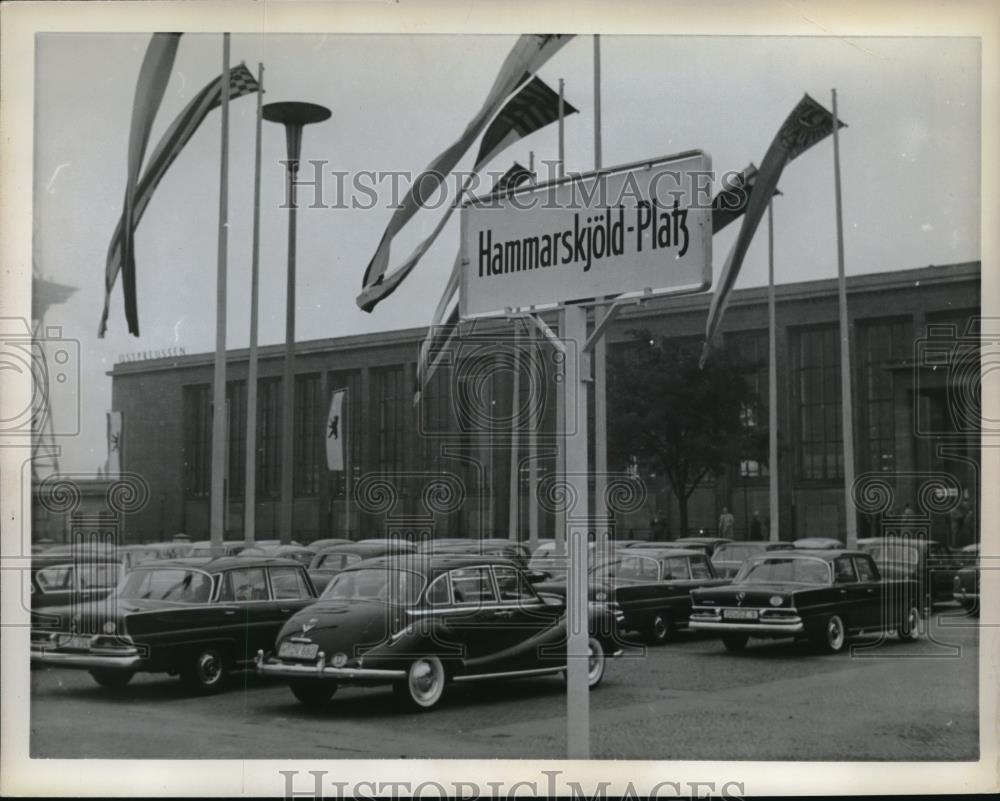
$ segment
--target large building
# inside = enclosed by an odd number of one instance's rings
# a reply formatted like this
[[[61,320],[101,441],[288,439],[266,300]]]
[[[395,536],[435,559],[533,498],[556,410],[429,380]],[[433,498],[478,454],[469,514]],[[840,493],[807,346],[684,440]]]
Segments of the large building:
[[[293,537],[304,541],[349,531],[352,536],[379,536],[388,529],[428,527],[441,536],[509,535],[513,513],[519,536],[527,537],[528,484],[552,479],[557,431],[570,425],[558,415],[555,391],[559,357],[545,344],[513,361],[511,323],[500,322],[481,327],[455,344],[416,405],[413,401],[418,352],[426,328],[304,342],[296,346]],[[860,533],[875,533],[882,517],[910,508],[940,539],[958,541],[976,536],[968,524],[959,531],[948,511],[962,498],[977,509],[979,494],[979,358],[980,264],[970,263],[851,276],[847,283],[852,360],[856,472],[867,485],[858,488]],[[844,535],[846,510],[841,422],[840,348],[836,280],[818,280],[777,287],[777,401],[781,538]],[[123,469],[143,476],[150,488],[149,503],[127,517],[127,534],[135,540],[163,539],[183,531],[193,539],[208,537],[213,356],[208,353],[117,364],[112,371],[114,409],[123,414]],[[257,426],[256,531],[260,537],[280,537],[282,345],[260,349]],[[737,536],[747,536],[753,511],[768,515],[767,459],[739,459],[695,490],[689,502],[689,529],[715,530],[722,506],[735,513]],[[613,365],[639,328],[658,338],[687,344],[702,336],[710,297],[698,296],[655,299],[623,311],[609,329],[609,362]],[[734,292],[723,323],[723,335],[742,356],[746,379],[761,397],[755,419],[767,420],[767,290],[755,288]],[[227,537],[239,537],[247,511],[244,500],[247,351],[228,353]],[[676,501],[663,479],[640,466],[627,474],[647,487],[644,504],[617,517],[618,536],[680,536]],[[349,501],[347,475],[327,471],[324,442],[331,391],[347,387],[346,430],[352,486]],[[543,486],[540,536],[553,536],[556,515]],[[527,430],[536,429],[537,471],[529,467]],[[522,414],[513,414],[512,397],[515,372]],[[626,474],[622,454],[611,455],[612,466]],[[519,498],[512,505],[510,489],[516,475]],[[512,438],[512,420],[521,433]]]

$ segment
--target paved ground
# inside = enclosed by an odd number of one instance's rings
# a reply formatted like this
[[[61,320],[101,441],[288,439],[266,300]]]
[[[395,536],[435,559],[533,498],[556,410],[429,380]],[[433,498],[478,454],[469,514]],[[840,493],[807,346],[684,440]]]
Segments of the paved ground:
[[[909,645],[892,639],[867,654],[819,656],[803,645],[754,640],[744,654],[728,654],[717,640],[688,634],[678,642],[610,663],[604,682],[592,695],[592,753],[595,758],[657,759],[914,760],[963,760],[978,758],[977,636],[975,627],[955,610],[940,607],[931,639]],[[425,714],[400,713],[388,688],[342,689],[324,709],[303,709],[282,683],[242,673],[224,693],[206,698],[188,695],[175,678],[139,675],[126,690],[112,694],[98,687],[86,673],[57,668],[32,671],[31,755],[35,757],[241,758],[562,758],[565,753],[564,685],[556,678],[451,687],[440,708]]]

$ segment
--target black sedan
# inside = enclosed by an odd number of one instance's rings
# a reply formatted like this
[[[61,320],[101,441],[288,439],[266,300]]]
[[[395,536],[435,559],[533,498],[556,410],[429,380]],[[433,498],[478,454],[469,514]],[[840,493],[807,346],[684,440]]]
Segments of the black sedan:
[[[315,592],[303,566],[291,560],[229,557],[210,560],[194,558],[162,561],[140,566],[125,577],[114,594],[105,599],[46,610],[59,617],[59,623],[48,626],[37,625],[31,632],[31,660],[35,663],[88,670],[98,684],[112,688],[124,687],[136,672],[164,672],[178,675],[195,690],[210,692],[223,687],[229,671],[250,663],[258,649],[269,646],[288,617],[315,600]]]
[[[375,539],[347,543],[328,547],[315,554],[308,567],[310,577],[317,591],[321,592],[333,577],[348,567],[364,560],[391,554],[409,553],[414,551],[414,546],[405,540],[393,539]]]
[[[952,600],[956,570],[960,565],[959,560],[953,557],[945,546],[936,541],[920,537],[881,537],[860,539],[857,546],[871,555],[885,578],[908,578],[918,583],[926,610],[932,603]]]
[[[841,651],[850,635],[895,631],[903,641],[917,639],[920,620],[919,601],[916,582],[909,580],[883,580],[871,556],[863,551],[824,549],[811,551],[795,549],[767,553],[749,560],[728,587],[693,590],[690,624],[691,629],[720,633],[726,648],[732,651],[742,650],[750,637],[777,638],[807,638],[820,649],[831,653]]]
[[[53,622],[58,619],[58,615],[51,615],[53,609],[72,603],[79,603],[100,600],[111,594],[124,572],[121,561],[113,556],[100,556],[84,552],[79,554],[59,553],[52,555],[45,553],[32,555],[30,582],[31,606],[33,612],[44,609]]]
[[[963,548],[957,556],[962,565],[957,571],[953,581],[953,597],[970,615],[979,616],[980,612],[980,547],[977,543]]]
[[[372,559],[347,568],[331,581],[318,602],[290,618],[279,633],[273,651],[258,654],[258,672],[288,678],[293,694],[304,704],[324,704],[340,685],[391,685],[397,697],[409,707],[424,711],[438,704],[448,683],[559,674],[567,668],[566,606],[562,598],[537,593],[518,566],[509,560],[475,555],[416,555]],[[594,688],[603,678],[606,656],[617,654],[615,610],[606,604],[590,604],[588,683]]]

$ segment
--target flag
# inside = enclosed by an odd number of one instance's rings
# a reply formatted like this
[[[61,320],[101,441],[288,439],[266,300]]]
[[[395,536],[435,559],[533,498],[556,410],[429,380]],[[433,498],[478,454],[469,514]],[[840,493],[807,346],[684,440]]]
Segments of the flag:
[[[712,205],[713,213],[712,217],[713,235],[718,233],[729,224],[743,215],[756,185],[758,171],[756,166],[752,163],[739,173],[713,198]],[[783,194],[776,188],[772,195],[777,196]]]
[[[221,105],[222,75],[211,81],[188,103],[161,138],[148,160],[136,190],[133,202],[133,229],[137,227],[158,185],[179,154],[210,112]],[[99,338],[106,334],[109,311],[110,294],[122,265],[124,219],[123,215],[118,222],[111,240],[106,261],[105,300],[99,328]],[[259,91],[256,80],[245,64],[241,64],[230,71],[230,100]]]
[[[449,211],[430,237],[420,245],[403,265],[390,276],[393,280],[387,291],[379,292],[375,287],[390,280],[385,277],[393,238],[434,193],[508,98],[517,87],[527,83],[524,89],[531,87],[530,77],[568,41],[571,35],[551,34],[530,34],[520,36],[505,60],[482,106],[456,141],[431,162],[427,169],[415,179],[408,193],[391,218],[375,252],[364,273],[361,292],[356,301],[359,307],[369,312],[405,278],[439,232],[454,206]],[[497,115],[495,122],[498,127],[487,132],[493,145],[485,152],[481,149],[476,165],[477,170],[503,147],[516,139],[518,127],[525,130],[530,118],[513,112],[510,116]],[[531,88],[531,94],[535,96],[537,88]],[[545,93],[536,93],[541,98]]]
[[[123,442],[122,435],[122,411],[109,411],[107,417],[108,475],[117,476],[121,473],[122,460],[121,458]]]
[[[512,167],[505,173],[499,177],[491,193],[492,196],[497,196],[505,193],[527,182],[534,182],[536,175],[519,163],[515,161]]]
[[[135,194],[140,171],[154,120],[162,100],[170,76],[181,33],[157,33],[152,36],[141,66],[135,92],[128,148],[126,182],[123,217],[125,221],[122,239],[122,264],[125,310],[130,332],[138,337],[134,261]]]
[[[343,408],[345,397],[347,393],[347,389],[341,389],[333,392],[324,434],[328,469],[332,471],[343,471],[345,467],[345,457],[343,444],[346,434],[346,421],[343,417]]]
[[[753,190],[749,195],[739,234],[725,262],[716,291],[713,295],[706,325],[705,341],[699,364],[703,367],[708,357],[712,342],[717,332],[730,295],[750,243],[773,195],[784,166],[813,145],[832,133],[833,119],[831,113],[806,94],[785,120],[767,151],[755,178]],[[838,127],[844,127],[844,123],[838,121]]]

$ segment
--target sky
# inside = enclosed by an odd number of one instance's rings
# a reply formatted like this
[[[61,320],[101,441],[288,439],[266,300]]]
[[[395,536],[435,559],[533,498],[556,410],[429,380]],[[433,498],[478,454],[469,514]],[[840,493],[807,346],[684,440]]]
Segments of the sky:
[[[836,87],[840,118],[849,125],[840,134],[846,272],[858,274],[980,259],[980,47],[973,38],[867,38],[863,37],[602,36],[602,159],[606,167],[698,148],[710,154],[717,176],[760,160],[782,122],[806,91],[828,109]],[[81,435],[63,441],[62,470],[95,471],[105,460],[105,412],[111,408],[111,380],[105,374],[123,354],[180,347],[188,354],[211,351],[215,347],[216,269],[221,114],[212,112],[166,175],[137,230],[136,251],[140,338],[128,335],[119,283],[113,291],[107,337],[98,339],[107,247],[122,207],[130,117],[135,81],[150,35],[51,33],[36,38],[34,205],[36,269],[44,278],[78,288],[69,302],[50,308],[43,321],[79,343],[81,384],[52,394],[57,428],[80,410]],[[327,171],[420,171],[458,136],[485,97],[514,35],[233,35],[231,62],[265,63],[265,102],[303,100],[328,106],[333,117],[304,131],[302,159],[325,161]],[[297,341],[428,325],[458,246],[458,214],[402,287],[369,315],[355,306],[362,275],[392,212],[387,191],[375,208],[307,208],[306,193],[298,217]],[[833,147],[827,138],[787,167],[775,205],[776,283],[836,276]],[[248,345],[255,96],[231,103],[227,347]],[[284,209],[284,131],[266,122],[263,137],[260,344],[276,344],[284,340],[287,213]],[[566,99],[581,111],[566,119],[566,169],[583,172],[593,168],[593,43],[588,35],[569,41],[538,73],[553,89],[564,78]],[[193,95],[222,71],[221,35],[185,34],[181,40],[170,82],[154,126],[150,148]],[[556,159],[557,135],[555,124],[512,146],[488,166],[501,173],[515,161]],[[748,254],[736,288],[766,284],[766,229],[762,226]],[[433,228],[441,211],[424,211],[411,222],[393,245],[393,265]],[[716,279],[739,226],[733,225],[713,240]],[[326,172],[323,200],[336,198],[336,181]],[[459,168],[471,166],[473,148]]]

